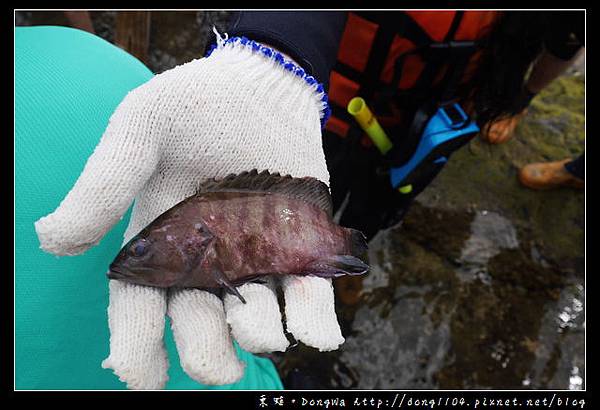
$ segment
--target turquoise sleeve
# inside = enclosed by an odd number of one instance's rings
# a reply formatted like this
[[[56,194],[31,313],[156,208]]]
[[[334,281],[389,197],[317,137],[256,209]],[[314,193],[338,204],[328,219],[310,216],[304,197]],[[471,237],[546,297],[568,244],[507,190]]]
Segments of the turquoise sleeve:
[[[153,74],[139,61],[129,54],[98,37],[82,31],[63,27],[16,27],[15,37],[15,389],[124,389],[125,385],[110,371],[101,368],[101,362],[108,356],[109,336],[107,317],[108,295],[107,266],[119,250],[130,212],[95,246],[80,256],[58,257],[41,251],[34,227],[35,221],[53,211],[72,187],[105,130],[110,116],[128,92],[152,78]],[[165,336],[170,363],[168,389],[282,389],[281,381],[272,362],[244,351],[236,346],[240,359],[246,362],[246,373],[240,382],[225,386],[204,386],[190,379],[181,368],[167,320]]]

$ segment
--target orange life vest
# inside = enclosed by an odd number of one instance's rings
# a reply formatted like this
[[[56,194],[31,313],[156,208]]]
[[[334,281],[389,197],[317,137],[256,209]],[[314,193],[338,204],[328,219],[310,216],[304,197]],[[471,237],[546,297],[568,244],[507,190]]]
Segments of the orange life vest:
[[[337,56],[337,63],[330,75],[329,98],[332,114],[324,128],[344,138],[353,124],[352,120],[346,113],[346,106],[353,97],[360,95],[365,87],[382,86],[390,86],[393,79],[397,82],[396,88],[400,91],[409,91],[414,88],[426,67],[426,63],[420,55],[412,52],[425,43],[437,43],[445,41],[477,41],[485,36],[500,13],[495,11],[468,11],[462,12],[459,19],[455,19],[456,11],[408,11],[384,13],[379,12],[363,13],[349,13]],[[471,56],[464,70],[461,82],[468,78],[476,66],[479,51]],[[382,126],[400,121],[402,113],[397,111],[391,116],[381,116],[375,111],[377,117]],[[396,61],[403,56],[403,64],[400,77],[393,78]],[[444,67],[438,67],[431,86],[440,81],[444,73]],[[370,140],[363,137],[363,143],[368,145]],[[374,59],[379,59],[379,63],[373,64]]]

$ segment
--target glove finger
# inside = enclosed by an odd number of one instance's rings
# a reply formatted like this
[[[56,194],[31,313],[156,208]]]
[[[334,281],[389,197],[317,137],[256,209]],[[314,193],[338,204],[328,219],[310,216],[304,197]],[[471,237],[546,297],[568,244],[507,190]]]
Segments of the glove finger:
[[[169,294],[168,313],[171,319],[171,325],[181,364],[185,372],[193,379],[203,384],[212,385],[230,384],[240,380],[244,371],[244,363],[238,359],[232,342],[226,320],[222,301],[212,293],[196,289],[172,289]]]
[[[158,161],[158,147],[150,129],[150,109],[145,109],[146,101],[137,90],[128,95],[114,113],[104,134],[86,164],[83,171],[72,188],[55,211],[37,221],[35,227],[42,249],[57,255],[70,255],[79,254],[97,243],[104,235],[124,214],[138,191],[152,174]]]
[[[328,351],[337,349],[344,341],[335,311],[334,294],[331,279],[314,276],[298,276],[288,275],[282,278],[282,285],[285,301],[285,310],[287,329],[297,339],[309,346],[315,347],[321,351]]]
[[[236,295],[225,294],[224,305],[228,323],[231,327],[233,337],[243,349],[252,353],[260,353],[278,351],[285,351],[289,344],[284,332],[281,314],[272,278],[263,278],[265,284],[253,283],[247,283],[236,288],[247,303],[243,303]]]
[[[166,291],[162,289],[131,284],[112,279],[109,283],[110,300],[108,310],[108,314],[110,334],[110,356],[102,362],[102,368],[111,368],[121,381],[126,382],[129,389],[163,389],[168,379],[167,373],[168,361],[163,341],[164,325],[164,317],[166,310]]]

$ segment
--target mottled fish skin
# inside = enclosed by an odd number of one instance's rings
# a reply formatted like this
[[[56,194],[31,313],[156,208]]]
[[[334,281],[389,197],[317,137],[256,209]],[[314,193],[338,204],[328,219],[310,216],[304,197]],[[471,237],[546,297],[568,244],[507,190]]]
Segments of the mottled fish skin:
[[[282,195],[259,192],[251,194],[222,192],[207,195],[203,215],[203,222],[216,238],[214,246],[215,265],[234,283],[251,276],[271,274],[301,274],[304,267],[310,262],[328,255],[349,254],[347,231],[333,223],[324,211],[310,205]],[[212,268],[203,264],[186,285],[192,286],[207,277],[206,270]]]
[[[202,193],[189,197],[161,215],[125,245],[110,267],[109,277],[145,285],[161,287],[174,287],[215,288],[236,286],[263,275],[304,274],[320,274],[321,261],[333,260],[340,255],[356,255],[356,231],[341,227],[334,223],[328,212],[311,203],[280,193],[246,190],[240,191],[227,190]],[[354,274],[366,273],[367,266],[357,259],[358,266]],[[331,272],[336,276],[344,274],[343,269],[338,272],[335,267]]]

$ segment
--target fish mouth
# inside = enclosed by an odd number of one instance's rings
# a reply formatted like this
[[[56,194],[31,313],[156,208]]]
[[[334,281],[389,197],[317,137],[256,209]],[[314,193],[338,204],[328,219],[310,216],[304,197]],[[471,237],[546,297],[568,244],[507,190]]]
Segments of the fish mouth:
[[[110,267],[107,273],[107,277],[112,280],[118,280],[122,281],[136,284],[140,285],[156,287],[170,287],[176,280],[167,281],[163,281],[159,283],[154,283],[151,277],[141,277],[136,273],[131,272],[127,270],[122,271],[117,268]]]
[[[110,279],[122,280],[127,278],[130,276],[129,275],[112,267],[108,269],[110,270],[109,271],[106,276]]]

